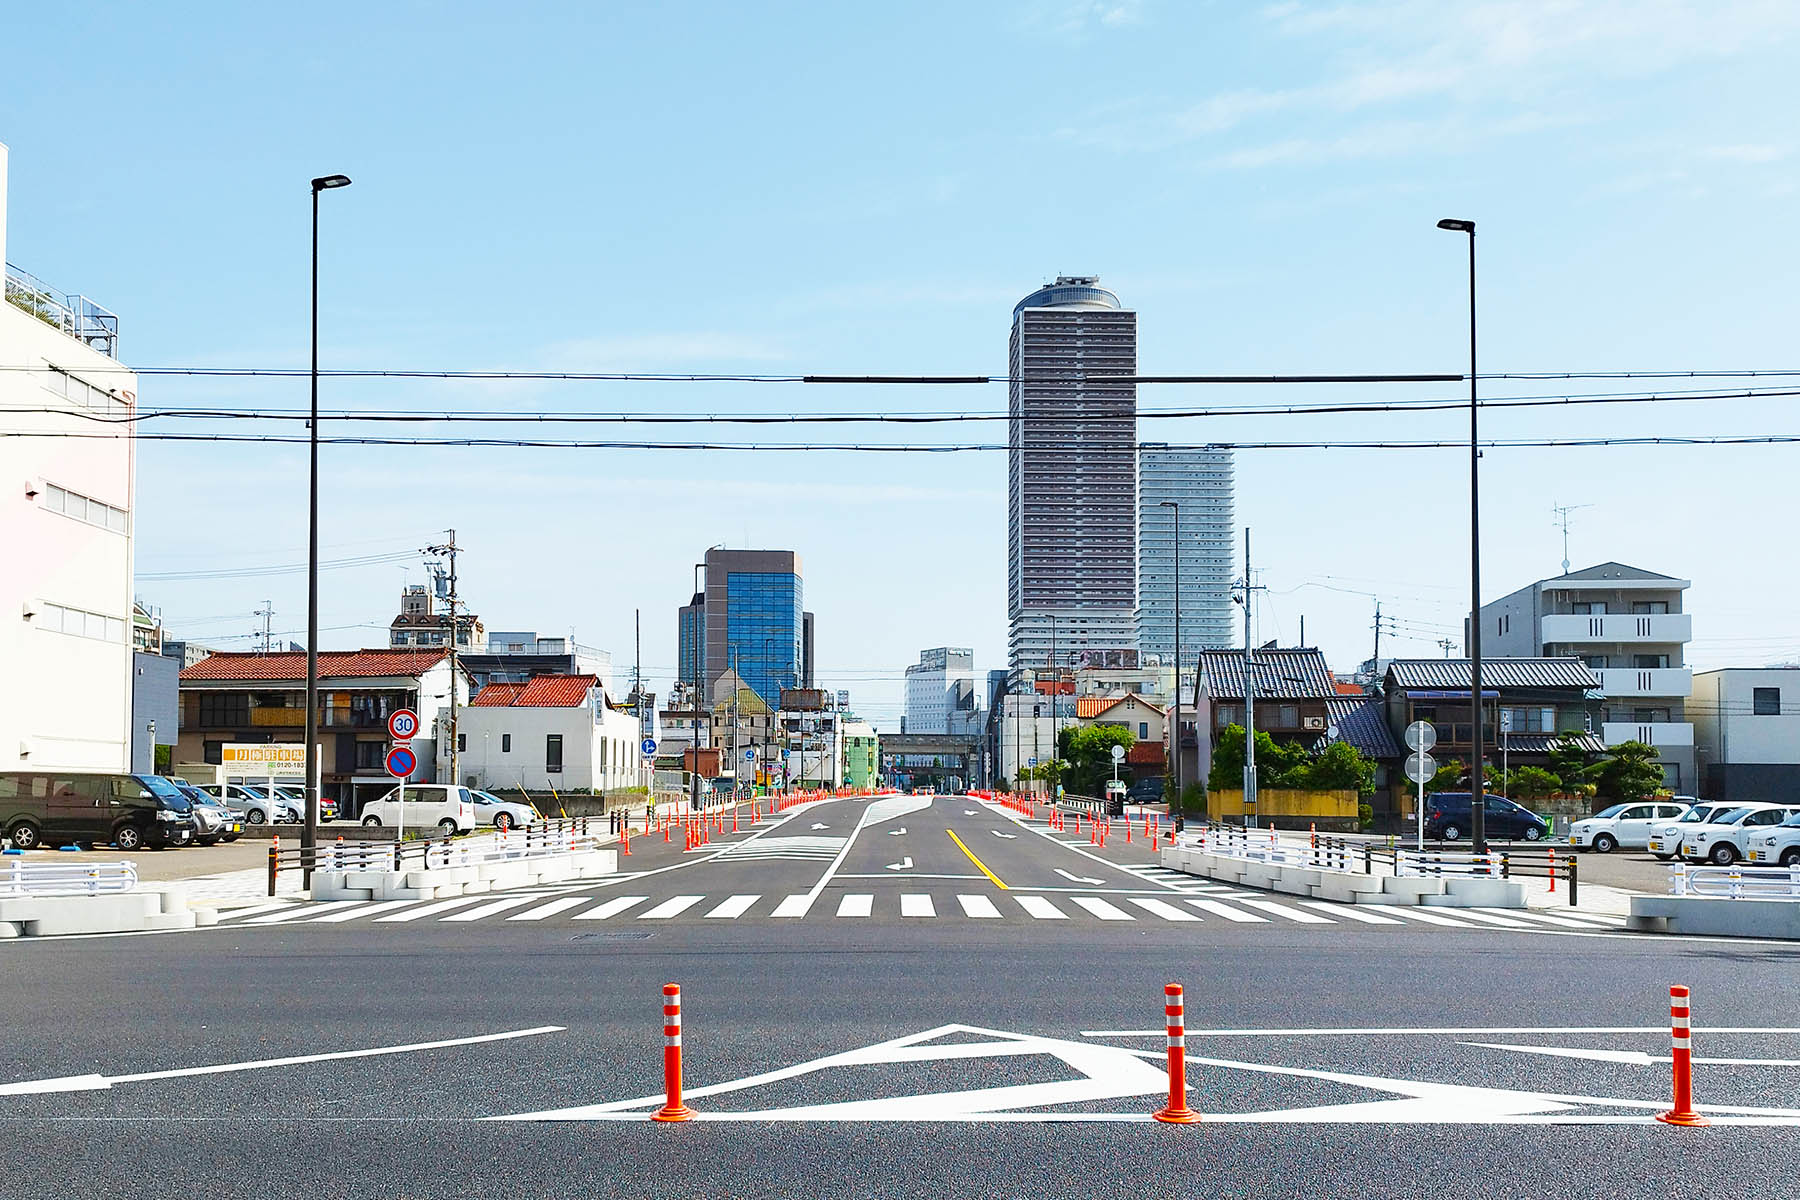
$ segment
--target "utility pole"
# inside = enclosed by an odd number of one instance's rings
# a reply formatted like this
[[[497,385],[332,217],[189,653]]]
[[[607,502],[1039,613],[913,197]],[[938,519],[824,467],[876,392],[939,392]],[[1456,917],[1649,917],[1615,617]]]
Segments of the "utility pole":
[[[1051,613],[1052,641],[1051,665],[1053,680],[1052,701],[1053,723],[1052,761],[1060,761],[1060,666],[1058,661],[1057,618]],[[1051,773],[1056,776],[1051,782],[1050,798],[1053,804],[1057,800],[1060,792],[1060,773]]]
[[[1244,594],[1245,650],[1244,692],[1245,696],[1245,758],[1243,792],[1246,827],[1256,828],[1257,783],[1255,761],[1255,666],[1253,654],[1252,612],[1253,590],[1251,568],[1251,544],[1250,531],[1247,527],[1244,534],[1245,552]]]
[[[735,799],[739,792],[738,780],[740,769],[739,764],[738,717],[738,700],[741,681],[737,673],[737,648],[732,646],[731,655],[733,682],[731,706],[731,739],[733,794]]]
[[[1380,600],[1376,598],[1374,613],[1374,641],[1372,659],[1373,669],[1379,672],[1379,651],[1382,628],[1382,621]]]
[[[263,618],[263,627],[261,633],[261,653],[265,655],[271,653],[271,621],[273,613],[272,600],[265,600],[262,607],[252,614]]]
[[[449,664],[450,668],[449,701],[449,728],[450,784],[460,783],[460,754],[458,745],[457,648],[459,629],[457,619],[457,568],[456,561],[459,548],[456,543],[456,530],[446,530],[448,540],[445,544],[425,547],[423,553],[445,557],[449,563],[447,582]],[[438,577],[439,582],[444,581],[441,572]]]
[[[1456,645],[1454,639],[1449,638],[1439,639],[1437,643],[1444,651],[1444,657],[1448,659]]]
[[[641,608],[635,608],[634,613],[634,650],[633,697],[639,706],[642,702],[641,625]]]

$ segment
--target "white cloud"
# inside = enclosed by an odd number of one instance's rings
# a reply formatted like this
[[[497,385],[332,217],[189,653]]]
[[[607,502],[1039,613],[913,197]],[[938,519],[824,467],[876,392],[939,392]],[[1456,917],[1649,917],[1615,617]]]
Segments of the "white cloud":
[[[1030,34],[1073,40],[1084,38],[1095,28],[1115,29],[1138,25],[1144,20],[1146,6],[1143,0],[1032,0],[1020,9],[1016,23],[1019,28]]]
[[[1790,147],[1767,144],[1738,144],[1707,147],[1702,152],[1706,157],[1745,164],[1763,164],[1781,161],[1791,153]]]

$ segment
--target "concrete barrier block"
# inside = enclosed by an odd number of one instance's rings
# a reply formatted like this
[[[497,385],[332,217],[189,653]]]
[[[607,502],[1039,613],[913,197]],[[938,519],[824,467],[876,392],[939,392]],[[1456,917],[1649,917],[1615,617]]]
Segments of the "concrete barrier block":
[[[177,913],[158,913],[147,916],[143,928],[151,930],[189,929],[197,927],[197,917],[191,910]]]
[[[408,871],[406,882],[408,886],[418,887],[437,886],[453,883],[465,883],[478,878],[479,867],[472,866],[435,868]]]
[[[523,863],[514,861],[483,864],[475,868],[477,880],[488,882],[492,887],[507,888],[522,886],[528,881],[528,871]]]
[[[1788,939],[1800,938],[1800,900],[1766,899],[1740,899],[1682,896],[1631,896],[1628,924],[1633,928],[1657,928],[1670,933]]]
[[[1357,904],[1403,906],[1415,904],[1416,898],[1410,895],[1381,892],[1358,892],[1353,894],[1352,902]]]
[[[6,921],[0,921],[0,940],[15,938],[22,936],[22,932],[18,923]]]
[[[1241,865],[1238,879],[1244,886],[1267,890],[1271,889],[1281,868],[1262,863],[1246,862]]]
[[[1317,898],[1349,903],[1354,903],[1365,895],[1381,895],[1381,881],[1379,877],[1329,872],[1323,872],[1315,894]]]
[[[496,885],[495,881],[486,879],[477,879],[461,885],[455,885],[459,890],[451,894],[471,895],[485,893],[495,890]]]
[[[350,887],[335,885],[316,876],[311,898],[320,901],[353,900],[366,900],[378,898],[381,888]]]
[[[1406,897],[1406,903],[1417,903],[1420,897],[1441,895],[1445,892],[1444,881],[1441,877],[1427,878],[1397,877],[1382,878],[1382,890],[1385,894]]]
[[[393,886],[377,889],[371,898],[379,900],[408,900],[433,899],[438,897],[438,889],[410,887],[400,883]]]
[[[196,927],[210,927],[218,924],[219,915],[217,909],[205,907],[190,909],[195,921]]]
[[[113,923],[113,929],[134,929],[141,918],[160,912],[161,897],[153,893],[135,891],[92,896],[32,897],[0,900],[0,920],[27,924],[45,918],[60,919],[65,912],[79,912],[94,920]],[[75,932],[108,931],[104,929],[82,929]]]
[[[1273,890],[1283,893],[1311,897],[1320,884],[1322,873],[1314,868],[1282,867],[1277,871],[1273,884]]]
[[[336,886],[347,889],[373,889],[400,885],[406,882],[405,873],[388,870],[360,870],[331,873],[337,881]],[[315,893],[318,889],[320,876],[315,873]]]
[[[1163,867],[1174,870],[1183,870],[1181,857],[1185,851],[1183,847],[1164,846],[1159,851],[1159,862]]]
[[[159,912],[165,914],[187,912],[187,885],[182,882],[160,882],[153,884],[140,886],[137,890],[147,894],[153,894],[159,897]]]
[[[1524,883],[1498,878],[1452,878],[1446,880],[1445,894],[1440,901],[1434,897],[1424,898],[1424,903],[1439,902],[1444,907],[1471,907],[1526,908],[1526,894]]]

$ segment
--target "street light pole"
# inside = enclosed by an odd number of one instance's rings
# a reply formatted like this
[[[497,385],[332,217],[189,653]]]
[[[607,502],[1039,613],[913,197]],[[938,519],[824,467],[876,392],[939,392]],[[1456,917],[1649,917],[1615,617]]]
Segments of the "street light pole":
[[[1475,223],[1469,220],[1445,219],[1436,223],[1440,229],[1465,233],[1468,238],[1470,439],[1470,590],[1469,643],[1471,670],[1471,837],[1473,853],[1486,853],[1483,713],[1481,667],[1479,484],[1478,401],[1476,315]]]
[[[320,809],[320,763],[315,759],[318,734],[318,687],[319,455],[318,352],[319,196],[322,191],[348,186],[352,181],[344,175],[330,175],[310,180],[312,203],[311,232],[311,343],[309,448],[309,509],[307,666],[303,758],[305,777],[305,812],[301,843],[303,851],[310,852],[316,848],[318,816]],[[303,856],[303,886],[310,886],[312,854],[306,852]]]
[[[1158,506],[1171,508],[1173,517],[1174,608],[1174,639],[1173,648],[1174,670],[1174,698],[1172,708],[1173,716],[1170,739],[1174,793],[1166,806],[1172,819],[1181,811],[1182,784],[1181,771],[1181,696],[1180,663],[1181,644],[1180,605],[1180,505],[1178,501],[1164,500]]]

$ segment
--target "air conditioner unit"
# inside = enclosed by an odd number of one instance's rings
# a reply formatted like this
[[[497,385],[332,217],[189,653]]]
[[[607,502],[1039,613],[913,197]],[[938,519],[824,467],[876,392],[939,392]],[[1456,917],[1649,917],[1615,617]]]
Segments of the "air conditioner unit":
[[[1302,720],[1302,727],[1309,730],[1323,730],[1326,726],[1326,722],[1324,716],[1305,716]]]

